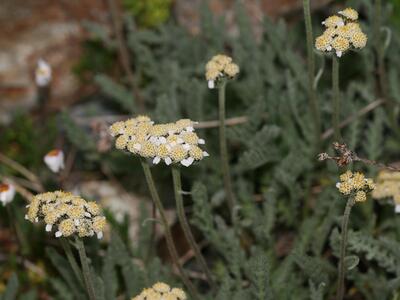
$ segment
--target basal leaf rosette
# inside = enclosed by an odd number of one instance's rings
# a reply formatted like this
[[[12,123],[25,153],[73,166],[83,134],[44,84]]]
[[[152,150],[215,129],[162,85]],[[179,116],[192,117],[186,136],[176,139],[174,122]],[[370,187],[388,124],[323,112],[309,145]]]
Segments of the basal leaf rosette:
[[[27,206],[28,210],[25,218],[33,223],[44,221],[46,224],[46,231],[49,232],[55,230],[55,237],[68,237],[75,235],[82,237],[90,237],[96,234],[99,239],[103,237],[103,232],[106,225],[106,219],[101,213],[101,207],[95,202],[88,201],[71,193],[62,191],[56,191],[39,194],[33,197],[32,201]]]
[[[118,122],[110,126],[110,134],[116,138],[115,145],[117,149],[126,151],[130,153],[150,160],[155,164],[163,162],[167,165],[176,164],[180,164],[187,167],[209,155],[200,146],[205,144],[204,139],[199,138],[195,131],[194,126],[195,122],[188,119],[183,119],[179,120],[174,123],[156,124],[146,117],[141,116],[136,118]]]

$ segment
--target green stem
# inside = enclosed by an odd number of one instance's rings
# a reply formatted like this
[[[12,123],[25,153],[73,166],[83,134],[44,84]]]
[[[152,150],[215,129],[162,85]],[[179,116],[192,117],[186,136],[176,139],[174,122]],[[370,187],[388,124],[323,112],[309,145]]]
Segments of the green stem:
[[[212,275],[196,241],[193,235],[189,224],[185,214],[182,192],[181,176],[179,167],[173,165],[172,170],[175,198],[176,200],[177,212],[180,223],[185,236],[191,247],[194,252],[199,264],[205,273],[209,283],[215,291],[216,286],[212,278]]]
[[[235,198],[233,193],[231,180],[230,173],[229,160],[228,156],[226,135],[225,114],[225,100],[226,82],[222,82],[218,89],[219,107],[219,135],[220,151],[220,155],[222,162],[222,167],[223,177],[225,192],[227,200],[231,215],[233,215],[233,211],[235,206]]]
[[[141,162],[142,166],[145,176],[146,180],[152,199],[160,213],[162,223],[165,231],[165,235],[168,249],[173,262],[177,268],[180,274],[182,280],[185,285],[194,299],[200,299],[194,286],[187,276],[182,267],[179,261],[178,253],[176,248],[174,242],[168,223],[163,205],[161,201],[154,182],[149,165],[145,159],[142,159]]]
[[[60,241],[64,251],[76,277],[79,283],[82,283],[83,281],[82,274],[79,266],[73,254],[72,249],[70,245],[68,240],[64,238],[61,238]]]
[[[78,250],[79,255],[82,267],[83,274],[84,280],[89,298],[91,300],[97,300],[94,287],[92,279],[93,278],[91,272],[88,259],[86,253],[83,241],[80,238],[76,237],[75,242],[76,242],[76,246]]]
[[[307,51],[308,78],[308,91],[309,105],[313,116],[315,135],[315,144],[316,152],[318,152],[320,143],[321,133],[321,127],[320,112],[316,92],[313,85],[315,76],[315,58],[313,50],[314,46],[313,32],[312,25],[310,9],[310,0],[303,0],[303,6],[305,26],[306,31]]]
[[[332,122],[334,130],[334,135],[335,141],[340,142],[341,138],[339,123],[340,123],[340,101],[339,78],[339,59],[333,53],[332,60],[332,92],[333,96],[332,101],[333,108],[332,117]]]
[[[347,202],[344,213],[342,221],[341,230],[342,230],[341,234],[342,234],[340,250],[340,259],[338,271],[339,274],[338,279],[338,286],[336,300],[342,300],[344,295],[344,283],[346,267],[345,264],[345,255],[347,242],[348,232],[348,224],[351,211],[352,208],[355,203],[354,197],[350,197]]]

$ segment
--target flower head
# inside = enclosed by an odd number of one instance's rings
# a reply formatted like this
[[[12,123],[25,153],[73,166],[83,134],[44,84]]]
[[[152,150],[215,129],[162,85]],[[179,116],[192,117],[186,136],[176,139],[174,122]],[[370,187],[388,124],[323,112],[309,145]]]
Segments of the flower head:
[[[354,173],[350,171],[348,171],[340,175],[340,182],[337,183],[336,186],[338,188],[339,192],[346,196],[354,196],[356,202],[362,202],[366,201],[367,194],[374,190],[375,186],[372,179],[365,178],[364,174],[357,172]]]
[[[66,192],[60,191],[48,192],[34,196],[31,202],[28,206],[28,211],[25,218],[32,222],[38,222],[42,219],[46,224],[46,231],[51,232],[55,226],[56,229],[55,236],[60,238],[61,236],[68,237],[76,233],[80,237],[92,236],[96,234],[98,238],[102,238],[104,229],[106,225],[105,217],[101,215],[101,208],[94,202],[88,202],[82,198]]]
[[[240,70],[238,65],[232,62],[232,58],[225,55],[220,54],[214,56],[206,65],[206,71],[205,76],[208,83],[208,87],[211,89],[215,88],[216,84],[218,84],[221,80],[228,79],[232,79],[238,74]]]
[[[155,165],[163,161],[168,165],[174,163],[178,163],[184,166],[190,166],[194,161],[199,161],[208,156],[208,153],[200,148],[200,145],[205,144],[205,140],[199,137],[196,133],[194,127],[195,122],[189,119],[183,119],[179,120],[174,123],[158,124],[154,124],[150,119],[146,119],[142,117],[144,121],[139,124],[137,118],[128,120],[124,122],[118,122],[110,126],[110,134],[117,138],[115,144],[117,149],[123,150],[142,157],[151,159]]]
[[[356,21],[357,20],[359,15],[357,11],[355,9],[351,8],[347,8],[337,13],[352,21]]]
[[[367,36],[362,31],[360,26],[357,22],[358,16],[358,12],[351,8],[347,8],[344,10],[337,13],[341,16],[334,15],[327,18],[322,24],[325,25],[326,29],[323,34],[316,38],[315,44],[316,49],[323,52],[334,52],[337,57],[341,57],[345,52],[351,49],[361,49],[365,47],[367,42]]]
[[[11,184],[7,183],[4,183],[0,184],[0,201],[3,205],[4,206],[11,202],[14,199],[16,191],[15,192],[15,187]]]
[[[182,289],[176,288],[171,288],[168,284],[161,282],[156,282],[151,288],[147,288],[142,291],[143,292],[130,300],[186,300],[187,298],[186,294]]]
[[[376,181],[376,188],[373,190],[372,195],[373,198],[378,200],[385,199],[390,199],[394,203],[395,207],[395,212],[400,214],[400,172],[395,172],[383,171],[378,174]]]
[[[44,157],[44,161],[48,167],[52,172],[57,173],[61,170],[64,169],[64,155],[63,151],[58,149],[54,149],[47,153]]]
[[[42,59],[38,60],[37,65],[35,72],[35,79],[36,83],[39,87],[43,87],[48,85],[50,83],[52,76],[52,71],[50,66],[47,62]]]

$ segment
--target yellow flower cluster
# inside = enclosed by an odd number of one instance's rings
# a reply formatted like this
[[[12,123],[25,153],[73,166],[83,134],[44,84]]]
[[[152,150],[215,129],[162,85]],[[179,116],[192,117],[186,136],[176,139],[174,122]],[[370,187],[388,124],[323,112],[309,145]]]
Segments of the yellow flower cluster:
[[[344,52],[350,49],[361,49],[365,47],[367,42],[367,36],[362,31],[358,21],[358,12],[351,8],[347,8],[337,13],[340,15],[334,15],[329,17],[321,23],[327,28],[322,35],[316,38],[315,46],[318,51],[328,52],[334,51],[338,57],[341,57]]]
[[[336,186],[341,193],[347,196],[353,194],[356,202],[362,202],[366,201],[368,193],[375,189],[375,185],[372,179],[365,178],[364,174],[357,172],[354,173],[349,170],[340,176],[340,182],[337,183]]]
[[[105,217],[101,215],[101,208],[94,202],[88,202],[82,198],[67,192],[58,191],[39,194],[33,197],[31,203],[27,205],[28,211],[24,218],[34,223],[43,220],[46,224],[46,231],[50,232],[55,226],[57,229],[54,236],[59,237],[67,237],[76,234],[80,237],[88,237],[92,236],[96,233],[98,239],[102,238],[106,222]]]
[[[223,78],[227,78],[231,79],[235,77],[239,72],[239,66],[233,62],[231,57],[224,55],[220,54],[214,56],[206,65],[206,70],[205,77],[208,82],[208,86],[210,89],[214,88],[216,83]]]
[[[157,164],[163,160],[167,165],[174,163],[179,163],[185,166],[190,166],[193,162],[202,160],[204,157],[209,156],[207,152],[201,149],[200,145],[205,144],[204,139],[199,138],[194,129],[195,122],[188,119],[181,119],[174,123],[159,124],[155,124],[147,116],[141,116],[125,121],[116,122],[110,126],[110,134],[116,138],[115,145],[117,149],[124,150],[139,156],[152,159],[153,163]]]
[[[176,288],[171,288],[168,284],[160,282],[158,282],[151,287],[143,290],[142,293],[131,299],[132,300],[186,300],[187,298],[185,293],[182,289]]]
[[[372,194],[373,199],[377,199],[392,198],[396,207],[396,212],[400,212],[400,172],[395,172],[383,171],[379,173],[379,174],[376,180],[377,181],[376,186]]]

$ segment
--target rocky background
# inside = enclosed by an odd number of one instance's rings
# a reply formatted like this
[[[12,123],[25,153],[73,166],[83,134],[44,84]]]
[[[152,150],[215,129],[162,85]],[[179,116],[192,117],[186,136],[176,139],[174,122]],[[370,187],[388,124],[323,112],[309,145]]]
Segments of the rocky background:
[[[34,72],[38,59],[43,58],[52,66],[53,75],[49,105],[51,109],[58,110],[77,101],[94,92],[96,88],[78,79],[73,70],[82,56],[82,44],[89,37],[84,25],[88,21],[94,21],[111,29],[108,1],[92,0],[2,0],[0,4],[0,56],[0,123],[9,122],[14,111],[34,108],[38,101],[38,92],[34,79]],[[264,12],[273,18],[299,16],[301,11],[302,0],[250,0],[243,2],[252,17],[255,33],[259,31],[258,24],[261,16]],[[199,7],[202,0],[177,0],[172,3],[171,12],[181,24],[194,34],[198,33]],[[224,16],[230,33],[235,35],[233,6],[234,0],[213,0],[208,2],[215,15]],[[331,0],[314,1],[313,9],[325,6]]]

